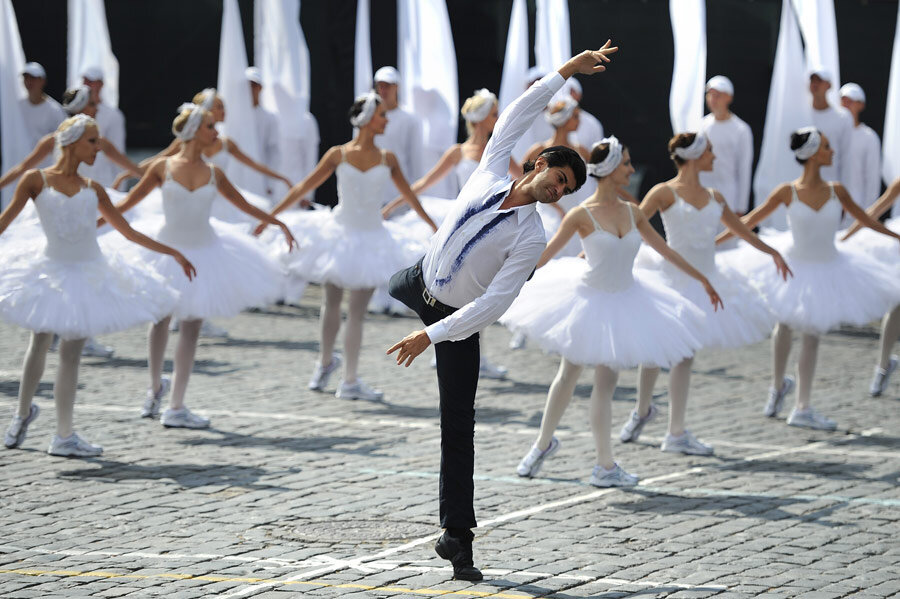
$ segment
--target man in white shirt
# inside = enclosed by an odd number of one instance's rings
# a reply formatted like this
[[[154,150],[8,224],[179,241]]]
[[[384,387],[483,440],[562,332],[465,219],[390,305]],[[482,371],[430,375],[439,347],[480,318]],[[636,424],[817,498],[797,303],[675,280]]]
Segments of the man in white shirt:
[[[712,171],[700,173],[700,181],[703,186],[713,188],[721,192],[730,209],[740,216],[748,213],[753,155],[753,137],[749,125],[729,110],[733,100],[734,90],[732,82],[726,77],[718,75],[711,78],[706,85],[706,104],[710,111],[702,120],[701,131],[705,133],[712,146],[715,157]]]
[[[258,137],[260,152],[260,156],[250,156],[255,160],[269,167],[275,167],[279,158],[279,128],[278,117],[272,112],[264,108],[260,103],[260,94],[263,88],[261,71],[258,67],[252,66],[245,69],[245,76],[250,86],[254,118]],[[264,176],[266,195],[272,199],[277,181]]]
[[[387,111],[388,122],[383,133],[375,136],[375,143],[379,148],[393,152],[396,156],[406,181],[416,181],[423,173],[421,161],[424,140],[421,121],[418,117],[400,108],[398,94],[400,75],[396,68],[388,65],[378,69],[374,76],[374,88],[380,97]],[[392,181],[386,188],[382,204],[386,204],[400,195]]]
[[[501,114],[479,165],[459,194],[455,206],[434,236],[427,254],[418,264],[395,274],[390,283],[391,294],[415,311],[427,326],[424,330],[415,331],[387,351],[397,351],[397,363],[408,365],[431,344],[435,344],[441,420],[440,522],[445,531],[434,546],[439,556],[452,562],[455,579],[482,580],[482,574],[473,564],[471,528],[476,526],[473,503],[474,443],[474,404],[479,372],[479,332],[497,320],[508,308],[535,267],[546,245],[543,227],[536,209],[537,202],[552,203],[582,187],[586,178],[585,165],[577,151],[556,145],[543,151],[536,160],[525,165],[525,174],[514,181],[507,172],[513,147],[567,79],[576,73],[591,74],[605,69],[597,63],[610,61],[606,55],[616,51],[608,42],[598,51],[584,51],[533,85]]]
[[[809,89],[812,95],[813,121],[813,126],[826,135],[834,152],[832,166],[821,167],[821,176],[826,181],[836,181],[844,183],[846,174],[846,159],[849,153],[849,148],[853,125],[853,119],[847,111],[839,107],[832,107],[827,100],[826,93],[832,86],[832,74],[825,68],[816,68],[809,75]]]
[[[28,62],[22,70],[23,84],[27,93],[27,97],[19,101],[22,117],[30,136],[30,147],[34,147],[44,136],[54,132],[58,126],[66,117],[64,110],[57,102],[44,93],[44,89],[46,82],[46,73],[41,64],[34,62]]]
[[[850,137],[849,147],[845,160],[844,178],[842,182],[855,202],[864,209],[870,207],[879,196],[881,191],[881,142],[876,132],[860,121],[860,113],[865,109],[866,97],[862,88],[857,83],[847,83],[840,88],[842,106],[851,114],[854,124]],[[845,214],[844,223],[847,227],[852,223],[853,218]]]
[[[125,154],[125,118],[122,112],[117,108],[102,102],[101,97],[101,91],[103,87],[103,71],[98,67],[89,67],[82,73],[83,83],[91,90],[90,102],[97,106],[95,119],[97,122],[100,135],[113,144],[121,153]],[[92,178],[106,187],[111,187],[119,170],[106,156],[102,153],[98,154],[93,166],[82,165],[79,171],[82,175]]]
[[[596,117],[585,110],[582,106],[579,111],[579,124],[575,132],[573,141],[589,149],[604,137],[604,130],[602,125]],[[571,96],[580,105],[583,98],[583,89],[577,78],[573,77],[567,80],[566,85]]]

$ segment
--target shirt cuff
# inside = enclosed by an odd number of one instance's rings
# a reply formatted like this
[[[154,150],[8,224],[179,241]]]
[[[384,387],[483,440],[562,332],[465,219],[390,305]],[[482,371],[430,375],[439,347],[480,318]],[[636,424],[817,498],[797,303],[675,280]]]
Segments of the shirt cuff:
[[[435,344],[448,340],[448,328],[444,321],[440,320],[425,328],[425,331],[432,343]]]
[[[554,94],[562,88],[565,83],[565,79],[560,75],[558,71],[553,71],[553,72],[545,76],[540,81],[549,88]]]

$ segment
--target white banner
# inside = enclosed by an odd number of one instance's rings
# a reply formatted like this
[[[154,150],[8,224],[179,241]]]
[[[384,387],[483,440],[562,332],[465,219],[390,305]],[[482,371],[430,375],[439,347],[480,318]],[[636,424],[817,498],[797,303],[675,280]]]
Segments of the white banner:
[[[0,57],[0,153],[2,153],[2,172],[4,173],[19,163],[32,150],[29,133],[24,122],[19,102],[28,96],[22,84],[21,75],[25,62],[24,54],[18,29],[16,17],[11,0],[0,0]],[[3,188],[0,198],[0,208],[6,207],[11,199],[16,183],[14,182]]]
[[[513,0],[500,87],[498,97],[500,112],[524,92],[527,82],[527,74],[529,67],[528,36],[528,20],[527,9],[525,0]]]
[[[568,5],[567,0],[536,0],[536,12],[535,53],[536,65],[548,73],[557,69],[572,56],[570,25]]]
[[[900,6],[898,6],[898,14],[887,95],[886,110],[883,132],[882,174],[885,184],[888,185],[900,176]],[[894,205],[893,215],[897,216],[900,212],[900,201]]]
[[[706,38],[706,21],[705,0],[670,0],[670,15],[674,45],[674,63],[669,102],[671,124],[675,133],[699,131],[703,115],[707,57]]]
[[[68,0],[68,51],[67,62],[68,68],[67,79],[69,88],[82,83],[82,74],[87,68],[98,67],[103,71],[103,89],[100,96],[104,103],[118,108],[119,96],[119,64],[112,51],[107,23],[104,0]]]
[[[354,98],[370,91],[373,87],[373,71],[371,54],[370,31],[369,0],[358,0],[357,7],[355,47],[354,60]]]

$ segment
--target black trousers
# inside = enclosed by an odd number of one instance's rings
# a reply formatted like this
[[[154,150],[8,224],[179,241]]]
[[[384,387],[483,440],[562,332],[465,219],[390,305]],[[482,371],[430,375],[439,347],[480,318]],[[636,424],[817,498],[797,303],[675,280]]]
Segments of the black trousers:
[[[447,341],[435,344],[440,405],[441,449],[439,492],[440,526],[444,528],[473,528],[477,526],[474,513],[474,452],[475,398],[479,374],[480,352],[479,334],[475,334],[461,341]],[[422,283],[421,260],[416,265],[396,273],[390,280],[388,292],[415,312],[427,327],[449,314],[426,304],[422,294],[424,283]]]

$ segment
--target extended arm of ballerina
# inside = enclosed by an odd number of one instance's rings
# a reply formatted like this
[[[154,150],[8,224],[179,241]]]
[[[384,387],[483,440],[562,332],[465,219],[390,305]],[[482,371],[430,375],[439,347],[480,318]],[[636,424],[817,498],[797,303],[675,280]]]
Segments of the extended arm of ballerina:
[[[768,197],[764,203],[758,206],[740,219],[748,229],[752,229],[769,216],[782,204],[787,205],[791,196],[790,189],[790,184],[782,184],[774,190]],[[731,230],[727,230],[717,235],[716,240],[717,245],[733,237],[736,234]]]
[[[283,181],[288,187],[292,187],[292,183],[288,178],[281,174],[276,172],[264,165],[257,162],[242,152],[234,142],[230,139],[226,139],[225,144],[227,151],[233,155],[238,160],[253,169],[267,176]]]
[[[100,137],[99,142],[100,150],[113,162],[125,169],[129,173],[134,176],[141,177],[145,169],[134,163],[124,155],[110,142],[105,137]]]
[[[179,251],[155,240],[133,229],[112,203],[102,185],[96,182],[90,182],[98,197],[98,209],[109,224],[130,241],[138,244],[152,251],[172,256],[181,266],[186,276],[191,280],[196,276],[196,269]]]
[[[123,214],[132,208],[145,198],[150,191],[162,184],[164,168],[165,158],[161,158],[147,167],[139,182],[130,190],[122,202],[115,206],[115,208],[119,214]],[[98,227],[104,225],[108,220],[102,215],[97,222]]]
[[[43,137],[34,148],[30,154],[19,164],[12,168],[0,178],[0,189],[19,178],[24,173],[30,169],[34,168],[44,160],[53,150],[55,139],[53,133]]]
[[[417,195],[426,190],[444,178],[459,161],[461,155],[460,144],[455,144],[446,151],[435,165],[421,178],[413,183],[410,187],[412,193]],[[385,219],[407,200],[402,195],[393,200],[382,209],[382,215]]]
[[[410,188],[401,170],[396,157],[392,152],[386,152],[386,161],[390,169],[392,180],[404,199],[423,221],[424,221],[431,227],[433,231],[437,231],[437,226],[422,207],[416,195]]]
[[[24,208],[28,200],[36,196],[40,191],[42,187],[42,179],[38,171],[34,170],[26,173],[17,186],[14,192],[12,200],[6,208],[0,215],[0,235],[4,232]]]
[[[537,263],[536,268],[540,268],[547,264],[558,252],[562,250],[573,236],[578,232],[579,226],[578,222],[579,218],[578,215],[581,211],[576,209],[564,215],[563,219],[558,229],[545,248]]]
[[[876,220],[870,216],[857,204],[853,200],[849,193],[843,185],[839,183],[834,183],[834,190],[845,211],[855,218],[862,225],[875,231],[894,238],[900,241],[900,235],[884,226],[880,221]]]
[[[652,226],[640,210],[635,210],[635,225],[644,240],[648,245],[681,270],[702,284],[715,310],[724,307],[722,300],[707,278],[695,268],[677,252],[669,246],[666,242]]]
[[[894,203],[900,196],[900,178],[893,181],[882,196],[866,211],[869,216],[874,219],[879,219]],[[843,242],[860,230],[866,226],[857,219],[843,237],[841,237]]]
[[[758,250],[770,255],[775,263],[776,268],[783,280],[787,280],[788,276],[793,276],[793,274],[779,252],[761,240],[729,207],[720,193],[716,190],[715,195],[715,200],[722,205],[722,214],[721,221],[726,227],[731,232],[745,241]]]
[[[290,230],[285,223],[246,201],[246,200],[227,178],[223,172],[218,167],[214,167],[217,188],[220,193],[235,206],[242,211],[266,223],[278,226],[282,231],[287,241],[290,250],[296,247],[297,243]]]

